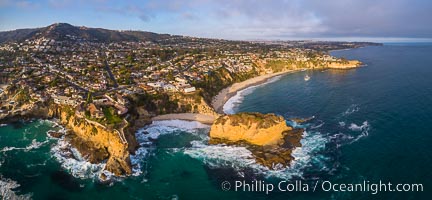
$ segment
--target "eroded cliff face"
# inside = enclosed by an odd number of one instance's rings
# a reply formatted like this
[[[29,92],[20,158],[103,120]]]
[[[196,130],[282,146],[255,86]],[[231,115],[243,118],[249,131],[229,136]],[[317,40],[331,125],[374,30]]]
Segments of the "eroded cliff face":
[[[185,109],[181,112],[195,113],[208,114],[206,115],[218,116],[214,109],[206,103],[203,97],[195,92],[196,93],[189,94],[175,93],[170,96],[171,99],[177,101],[179,107],[183,108]]]
[[[272,114],[248,113],[241,113],[233,115],[226,115],[218,118],[212,126],[210,132],[210,136],[213,140],[215,138],[228,140],[233,142],[242,141],[247,142],[251,144],[263,146],[264,145],[271,145],[280,144],[282,141],[284,132],[292,130],[292,127],[287,126],[285,121],[283,117]]]
[[[56,107],[51,108],[48,115],[59,118],[61,124],[65,126],[72,132],[68,136],[73,146],[77,148],[83,156],[85,158],[90,162],[95,163],[99,163],[106,160],[105,170],[109,171],[118,176],[130,175],[132,171],[131,167],[129,150],[132,150],[128,141],[130,137],[122,137],[117,129],[109,129],[95,122],[89,121],[85,119],[76,117],[72,110],[64,107],[54,106]]]
[[[301,146],[300,139],[301,141],[303,130],[301,129],[294,129],[286,125],[285,119],[283,117],[272,114],[250,113],[238,113],[238,114],[222,116],[215,121],[210,130],[210,144],[222,144],[243,146],[250,150],[255,157],[257,162],[269,168],[274,169],[281,168],[289,165],[294,158],[291,155],[293,149],[297,147]]]
[[[349,69],[356,68],[362,65],[362,63],[360,61],[356,60],[350,60],[345,63],[339,63],[335,62],[331,63],[328,64],[328,68],[333,69]]]

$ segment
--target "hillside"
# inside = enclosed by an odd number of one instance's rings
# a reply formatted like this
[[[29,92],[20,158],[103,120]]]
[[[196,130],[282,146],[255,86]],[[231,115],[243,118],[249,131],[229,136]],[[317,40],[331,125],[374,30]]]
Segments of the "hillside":
[[[74,26],[67,23],[56,23],[49,26],[40,28],[24,29],[19,29],[11,31],[0,32],[0,43],[11,42],[20,42],[29,39],[35,39],[41,37],[52,39],[59,41],[68,40],[84,40],[96,42],[112,42],[135,41],[153,41],[153,42],[173,37],[177,37],[166,34],[159,34],[150,32],[138,31],[123,31],[111,30],[99,28],[90,28],[82,26]]]

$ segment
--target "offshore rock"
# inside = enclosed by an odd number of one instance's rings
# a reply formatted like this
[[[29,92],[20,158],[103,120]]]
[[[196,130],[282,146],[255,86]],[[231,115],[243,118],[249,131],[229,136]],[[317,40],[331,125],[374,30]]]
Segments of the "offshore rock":
[[[218,118],[212,126],[210,132],[210,144],[225,144],[230,145],[243,146],[252,152],[257,162],[271,169],[275,169],[288,166],[293,159],[294,159],[291,154],[293,149],[301,146],[300,139],[301,141],[303,130],[301,129],[294,129],[291,127],[286,125],[285,119],[283,117],[272,114],[250,113],[240,113],[232,115],[226,115]]]

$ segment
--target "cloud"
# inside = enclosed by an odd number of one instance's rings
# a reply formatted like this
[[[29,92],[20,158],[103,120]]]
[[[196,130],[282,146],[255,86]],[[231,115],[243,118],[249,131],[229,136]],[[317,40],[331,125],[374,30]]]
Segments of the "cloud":
[[[0,8],[4,8],[11,7],[22,9],[33,9],[41,7],[39,6],[41,5],[37,2],[25,0],[19,0],[15,1],[9,0],[0,0]]]
[[[109,0],[50,0],[38,1],[20,0],[16,1],[8,0],[0,0],[0,7],[14,7],[22,9],[34,8],[40,5],[47,6],[52,9],[83,10],[96,12],[107,19],[118,17],[119,15],[140,20],[145,23],[147,27],[174,33],[179,32],[190,35],[219,37],[236,39],[255,38],[320,37],[432,37],[432,1],[428,0],[334,0],[234,0],[190,0],[186,1],[172,0],[148,0],[144,1],[136,0],[121,1]],[[120,27],[123,25],[112,25]]]
[[[432,24],[430,20],[432,17],[432,2],[424,0],[413,1],[405,0],[364,0],[360,1],[350,0],[341,1],[331,0],[325,1],[313,0],[308,2],[305,6],[312,10],[322,21],[323,25],[329,28],[327,35],[342,36],[352,35],[353,36],[377,36],[384,37],[389,36],[432,37]]]

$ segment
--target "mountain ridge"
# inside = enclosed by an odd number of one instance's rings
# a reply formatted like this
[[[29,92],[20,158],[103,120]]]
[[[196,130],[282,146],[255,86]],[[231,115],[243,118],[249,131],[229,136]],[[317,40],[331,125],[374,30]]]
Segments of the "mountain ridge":
[[[176,36],[168,34],[161,34],[152,32],[142,31],[134,31],[130,30],[126,31],[112,30],[101,28],[93,28],[82,26],[76,26],[66,23],[55,23],[45,27],[17,29],[13,30],[0,32],[0,43],[13,42],[20,42],[24,41],[28,39],[35,39],[39,37],[43,37],[60,41],[64,40],[77,39],[82,39],[90,41],[99,42],[103,42],[138,41],[154,41],[161,40]]]

